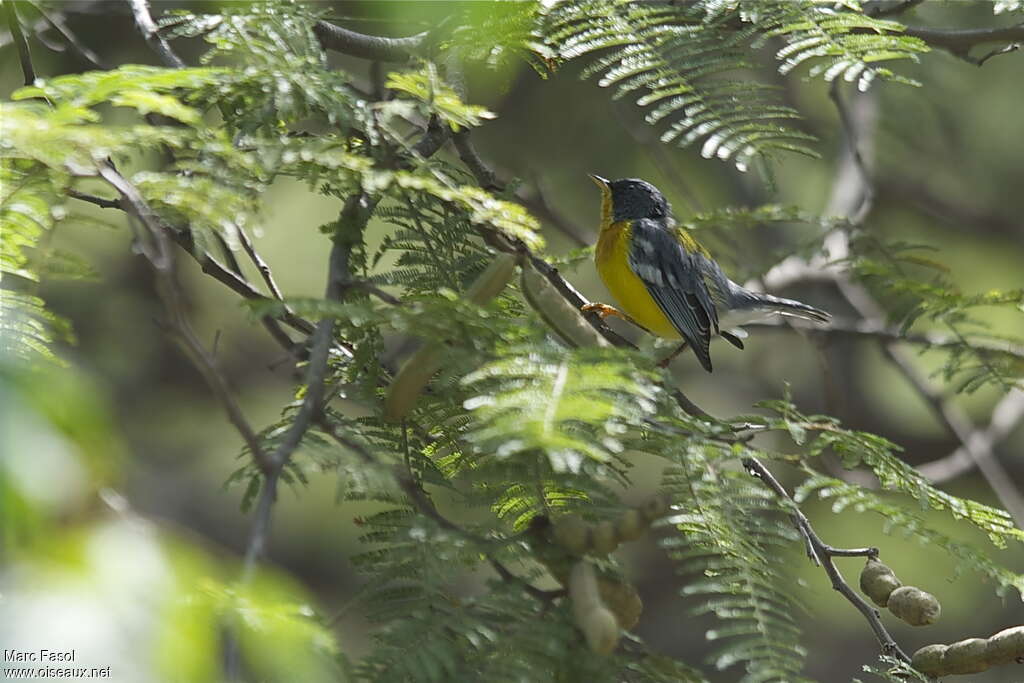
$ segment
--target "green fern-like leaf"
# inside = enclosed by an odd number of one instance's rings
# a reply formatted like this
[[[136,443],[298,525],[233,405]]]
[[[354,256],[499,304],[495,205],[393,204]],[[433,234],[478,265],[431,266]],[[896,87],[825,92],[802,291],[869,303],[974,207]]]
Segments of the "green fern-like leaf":
[[[800,634],[793,611],[799,605],[790,590],[782,549],[799,542],[787,518],[781,514],[773,495],[742,472],[720,469],[722,454],[695,444],[689,447],[677,445],[671,452],[676,464],[666,469],[662,488],[681,503],[684,512],[666,520],[676,532],[661,541],[685,582],[681,592],[686,596],[701,596],[696,614],[713,613],[723,624],[706,633],[708,640],[723,641],[712,661],[720,669],[742,664],[747,672],[742,681],[793,682],[807,680],[800,675],[806,650],[800,645]]]
[[[816,155],[808,145],[814,138],[780,123],[799,117],[793,109],[771,102],[767,95],[770,88],[755,82],[725,79],[721,75],[750,68],[747,45],[754,34],[752,27],[734,31],[730,17],[704,18],[700,7],[637,3],[620,0],[609,2],[594,0],[587,2],[558,3],[547,14],[546,36],[564,60],[595,54],[584,76],[600,76],[599,85],[616,88],[616,97],[635,96],[639,106],[648,108],[647,121],[651,124],[668,124],[661,141],[687,146],[701,142],[701,155],[733,160],[737,167],[744,171],[752,160],[774,152],[787,151]]]
[[[813,63],[809,72],[810,77],[822,76],[827,83],[837,79],[856,83],[859,90],[866,90],[876,78],[881,78],[917,84],[878,64],[883,61],[904,60],[918,61],[918,54],[929,51],[928,45],[916,38],[902,35],[903,26],[897,22],[877,19],[851,9],[850,5],[837,9],[821,3],[804,0],[784,3],[744,3],[752,8],[750,14],[766,38],[781,37],[787,44],[776,52],[780,74],[788,74],[804,63]]]
[[[653,409],[653,389],[646,379],[626,364],[592,350],[565,350],[552,347],[542,350],[534,349],[490,363],[466,377],[464,381],[472,394],[465,404],[475,418],[472,430],[465,436],[478,448],[503,459],[527,453],[545,453],[555,471],[578,471],[586,458],[605,463],[624,449],[619,437],[631,423],[635,424]]]

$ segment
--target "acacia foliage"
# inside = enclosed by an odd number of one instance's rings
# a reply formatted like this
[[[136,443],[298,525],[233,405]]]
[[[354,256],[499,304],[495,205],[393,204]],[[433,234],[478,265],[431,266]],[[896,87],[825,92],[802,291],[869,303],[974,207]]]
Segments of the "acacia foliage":
[[[941,510],[985,533],[997,549],[1024,539],[1005,512],[938,490],[899,458],[899,446],[875,435],[848,429],[829,416],[805,416],[787,400],[764,401],[761,413],[723,421],[695,418],[682,412],[650,356],[624,348],[567,348],[522,299],[515,282],[487,306],[461,297],[494,258],[495,241],[541,253],[537,221],[508,195],[485,190],[451,154],[426,159],[415,147],[429,121],[446,136],[489,123],[494,114],[464,101],[445,74],[453,59],[489,62],[522,57],[542,73],[574,59],[618,95],[634,97],[666,141],[701,145],[704,155],[734,160],[739,167],[780,152],[814,153],[814,140],[792,127],[799,113],[772,100],[769,89],[721,76],[750,68],[751,47],[773,44],[778,71],[786,76],[808,62],[811,75],[869,85],[873,79],[906,80],[879,62],[917,59],[927,48],[895,22],[867,18],[852,2],[833,8],[817,2],[706,1],[687,3],[504,3],[487,16],[470,11],[384,79],[387,97],[371,98],[348,72],[329,66],[309,8],[281,1],[226,8],[222,14],[174,16],[168,37],[206,41],[202,67],[179,69],[131,66],[46,80],[18,91],[3,111],[3,273],[29,283],[55,274],[88,276],[79,258],[47,251],[43,237],[57,222],[80,220],[64,200],[68,192],[94,188],[104,166],[139,169],[127,176],[167,231],[188,234],[191,252],[207,259],[259,223],[262,193],[279,177],[299,178],[313,192],[343,200],[360,191],[373,199],[374,217],[388,227],[384,241],[374,249],[340,220],[321,229],[352,245],[351,276],[400,296],[401,306],[353,288],[342,301],[304,298],[250,300],[254,316],[333,318],[336,347],[325,383],[331,399],[323,421],[308,430],[282,476],[289,485],[336,474],[341,499],[379,502],[380,510],[361,519],[366,552],[352,559],[367,578],[357,605],[375,624],[373,650],[347,669],[364,680],[703,680],[702,666],[741,668],[744,681],[800,681],[805,657],[791,564],[801,550],[788,505],[738,466],[747,457],[796,468],[805,477],[797,496],[831,498],[837,514],[849,507],[882,515],[900,532],[948,552],[963,570],[981,573],[1001,592],[1024,589],[1024,578],[992,561],[985,548],[956,541],[931,526],[921,510]],[[652,652],[633,636],[605,660],[589,654],[563,597],[546,597],[524,586],[545,576],[540,547],[526,535],[532,519],[575,512],[593,521],[616,518],[638,454],[664,461],[663,491],[675,506],[660,538],[695,614],[712,614],[720,623],[704,635],[719,644],[709,662],[679,662]],[[881,243],[855,232],[848,271],[871,287],[907,332],[926,321],[952,329],[956,342],[943,347],[945,377],[967,391],[991,382],[1007,389],[1021,382],[1020,356],[993,348],[972,325],[971,308],[982,305],[1020,306],[1021,291],[963,295],[909,245]],[[53,358],[52,342],[62,325],[27,285],[3,290],[4,345],[33,363]],[[441,369],[401,423],[384,419],[382,398],[394,376],[388,342],[409,336],[436,347]],[[833,230],[836,222],[768,205],[696,217],[692,228],[727,236],[750,225],[780,220]],[[815,463],[825,453],[874,474],[883,492],[822,476]],[[264,451],[274,452],[296,418],[306,387],[296,386],[296,400],[258,434]],[[478,593],[456,594],[459,580],[493,562],[513,568],[519,577],[492,576]],[[784,455],[732,437],[740,422],[746,430],[787,435],[794,449]],[[258,467],[246,463],[231,478],[244,484],[243,506],[252,504],[265,482]],[[173,161],[160,167],[144,161],[155,146]],[[132,110],[134,124],[112,115],[112,108]],[[613,559],[599,558],[609,572],[622,572]]]

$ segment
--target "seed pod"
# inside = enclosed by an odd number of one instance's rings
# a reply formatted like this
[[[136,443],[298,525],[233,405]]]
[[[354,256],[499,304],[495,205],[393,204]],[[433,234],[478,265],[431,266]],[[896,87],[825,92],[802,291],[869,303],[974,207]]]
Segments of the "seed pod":
[[[635,626],[642,612],[643,604],[634,586],[626,582],[606,577],[598,577],[598,584],[599,593],[602,601],[614,614],[622,629],[628,630]]]
[[[591,546],[591,526],[579,516],[574,514],[567,514],[552,521],[552,539],[570,553],[577,556],[585,554]]]
[[[569,303],[554,287],[548,280],[531,265],[525,263],[521,270],[521,290],[527,302],[559,337],[570,347],[609,346],[609,342],[590,325],[578,309]]]
[[[443,355],[442,348],[434,342],[423,346],[407,359],[389,386],[388,393],[385,399],[384,416],[386,420],[396,422],[405,417],[412,408],[416,400],[433,375],[440,369]],[[477,278],[466,292],[463,298],[474,304],[483,305],[499,294],[513,277],[517,257],[509,254],[499,254]]]
[[[888,597],[888,608],[896,616],[911,625],[918,626],[931,624],[938,620],[941,610],[938,600],[930,594],[920,589],[910,586],[903,586],[893,591]]]
[[[891,593],[902,585],[899,580],[888,566],[873,558],[869,558],[860,575],[860,588],[878,607],[886,607]]]
[[[609,654],[616,648],[619,639],[620,629],[615,614],[601,602],[597,581],[593,567],[589,562],[581,560],[574,565],[570,575],[568,588],[574,616],[577,625],[583,632],[589,648],[594,652],[600,654]]]
[[[592,550],[593,554],[598,555],[606,555],[614,551],[619,546],[615,524],[611,521],[606,520],[599,523],[591,530]]]
[[[625,512],[617,525],[620,541],[633,541],[639,539],[645,532],[648,526],[639,511],[635,509],[630,509]]]
[[[911,663],[914,668],[926,675],[936,677],[944,674],[943,657],[949,646],[942,644],[933,644],[922,647],[913,654]]]
[[[991,667],[1010,663],[1024,656],[1024,626],[1017,626],[1000,631],[988,639],[987,658]]]
[[[666,515],[671,510],[669,498],[663,495],[658,495],[648,501],[639,507],[640,514],[648,524],[661,517]]]
[[[942,658],[942,675],[951,674],[958,674],[979,673],[988,669],[990,665],[987,657],[988,641],[980,638],[970,638],[949,645]]]

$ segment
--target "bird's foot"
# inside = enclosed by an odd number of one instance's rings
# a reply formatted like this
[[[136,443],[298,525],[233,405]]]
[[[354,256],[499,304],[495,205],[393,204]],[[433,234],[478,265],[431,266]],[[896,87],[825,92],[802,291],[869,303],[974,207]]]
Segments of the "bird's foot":
[[[683,342],[679,347],[675,349],[672,353],[658,363],[657,362],[657,367],[662,368],[667,368],[672,361],[683,351],[687,348],[687,342]]]
[[[589,303],[582,306],[580,309],[583,313],[588,313],[593,312],[598,314],[602,320],[611,317],[618,317],[625,320],[631,320],[627,315],[615,308],[609,305],[601,303]]]

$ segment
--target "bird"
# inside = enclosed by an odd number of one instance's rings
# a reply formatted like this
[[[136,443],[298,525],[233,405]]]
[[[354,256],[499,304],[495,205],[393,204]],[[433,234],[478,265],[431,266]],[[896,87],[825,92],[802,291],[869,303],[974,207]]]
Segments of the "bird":
[[[600,277],[623,310],[601,303],[585,304],[582,310],[596,312],[602,319],[611,315],[625,318],[659,337],[684,340],[684,344],[662,362],[663,367],[686,347],[691,347],[704,370],[711,372],[710,340],[717,334],[742,350],[744,344],[736,334],[740,325],[776,315],[790,316],[826,324],[831,318],[830,313],[801,302],[749,290],[729,279],[708,251],[686,230],[676,225],[665,197],[653,184],[637,178],[613,180],[589,174],[601,191],[601,227],[595,251],[595,263]]]

